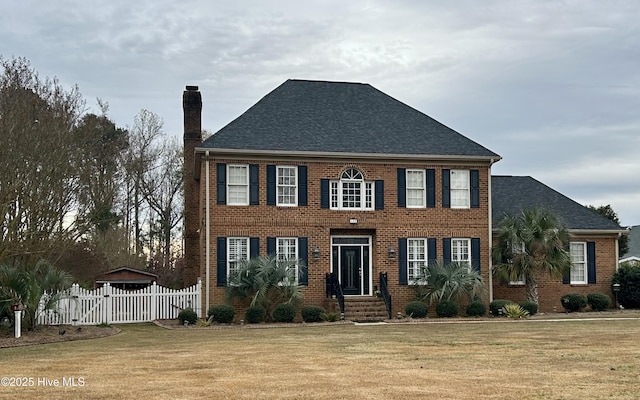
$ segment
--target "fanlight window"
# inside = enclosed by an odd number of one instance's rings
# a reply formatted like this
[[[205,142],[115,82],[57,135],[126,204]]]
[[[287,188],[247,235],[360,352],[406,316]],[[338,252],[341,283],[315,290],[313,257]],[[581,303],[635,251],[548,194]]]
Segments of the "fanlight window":
[[[372,210],[374,207],[373,192],[373,182],[364,180],[363,174],[358,170],[354,168],[349,168],[343,172],[339,181],[330,181],[331,193],[331,209],[356,210]]]

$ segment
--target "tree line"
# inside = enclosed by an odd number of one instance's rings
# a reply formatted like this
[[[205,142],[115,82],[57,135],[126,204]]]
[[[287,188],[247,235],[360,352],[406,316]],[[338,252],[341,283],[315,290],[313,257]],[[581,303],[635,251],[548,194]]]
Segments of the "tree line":
[[[44,260],[72,274],[76,280],[89,284],[102,272],[124,266],[148,269],[160,275],[165,284],[181,287],[181,251],[180,232],[183,213],[182,145],[163,131],[163,120],[150,110],[139,110],[130,127],[118,127],[109,117],[107,103],[98,100],[99,113],[88,112],[87,104],[76,85],[65,89],[56,78],[41,78],[26,58],[5,59],[0,56],[0,157],[3,166],[0,170],[0,265],[29,265]]]

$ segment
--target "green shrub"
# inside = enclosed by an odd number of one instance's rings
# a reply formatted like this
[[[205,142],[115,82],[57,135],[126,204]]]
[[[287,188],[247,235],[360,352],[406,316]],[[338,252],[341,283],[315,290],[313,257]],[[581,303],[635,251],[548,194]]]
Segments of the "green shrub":
[[[537,314],[538,310],[538,306],[536,303],[527,301],[522,301],[517,303],[518,305],[528,312],[530,316]]]
[[[528,311],[523,308],[518,304],[514,303],[509,303],[504,306],[504,314],[509,318],[515,319],[528,318],[530,314]]]
[[[235,311],[233,307],[225,304],[217,305],[209,307],[207,313],[207,319],[210,319],[215,322],[220,323],[229,323],[233,322],[235,315]]]
[[[330,322],[334,322],[340,320],[340,313],[338,312],[327,312],[323,314],[322,315],[322,319],[325,321]]]
[[[603,293],[597,292],[587,294],[587,302],[593,311],[604,311],[608,309],[611,305],[611,301],[610,297]]]
[[[451,300],[444,300],[439,302],[436,308],[436,314],[440,317],[456,317],[459,312],[459,308],[458,304]]]
[[[266,311],[264,307],[260,306],[251,306],[246,309],[245,314],[245,319],[248,323],[252,324],[259,323],[265,320],[266,315]]]
[[[302,308],[301,314],[302,318],[305,322],[319,322],[323,321],[322,315],[326,313],[326,311],[324,308],[317,306],[306,306]]]
[[[481,317],[485,315],[486,313],[486,307],[484,303],[479,300],[475,300],[473,301],[467,305],[466,310],[466,315],[472,317]]]
[[[274,309],[273,313],[273,317],[274,321],[279,322],[284,322],[288,323],[293,322],[296,314],[295,308],[292,304],[288,303],[284,303],[279,305]]]
[[[617,295],[617,299],[619,304],[626,308],[640,308],[640,263],[636,264],[630,262],[626,262],[621,264],[617,271],[613,274],[612,284],[620,284],[620,289]]]
[[[584,295],[577,293],[569,293],[561,296],[561,303],[564,309],[568,312],[575,312],[579,311],[587,306],[587,299]]]
[[[180,311],[178,315],[178,319],[180,323],[184,325],[186,323],[185,322],[190,325],[195,325],[198,319],[197,313],[192,309],[190,308],[185,308]]]
[[[420,301],[410,301],[405,307],[405,314],[413,318],[425,318],[427,315],[427,308],[426,304]]]
[[[489,306],[490,312],[494,317],[503,316],[503,313],[504,307],[508,304],[514,303],[510,300],[501,299],[497,299],[493,301],[492,301]]]

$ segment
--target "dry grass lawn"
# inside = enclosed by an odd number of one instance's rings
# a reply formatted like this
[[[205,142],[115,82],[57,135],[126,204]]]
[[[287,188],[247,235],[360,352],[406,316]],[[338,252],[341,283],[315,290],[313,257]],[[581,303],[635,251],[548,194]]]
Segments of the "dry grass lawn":
[[[114,336],[99,339],[0,349],[0,376],[34,378],[34,387],[0,387],[0,398],[95,399],[191,399],[200,398],[223,399],[487,399],[638,399],[640,393],[640,319],[568,321],[508,321],[476,323],[430,323],[418,324],[297,326],[289,328],[252,329],[164,329],[151,324],[120,326],[122,332]],[[75,378],[76,387],[49,387],[56,379],[63,384],[63,378]]]

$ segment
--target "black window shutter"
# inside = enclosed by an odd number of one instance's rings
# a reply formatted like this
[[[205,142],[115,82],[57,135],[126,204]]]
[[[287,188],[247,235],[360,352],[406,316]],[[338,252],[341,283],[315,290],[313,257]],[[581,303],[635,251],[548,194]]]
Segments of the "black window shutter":
[[[308,285],[308,238],[304,237],[298,237],[298,256],[301,262],[298,273],[298,284],[306,286]]]
[[[398,263],[399,285],[408,285],[408,280],[407,257],[407,238],[398,238]]]
[[[384,181],[382,180],[376,180],[375,183],[375,208],[376,210],[380,210],[384,209]]]
[[[226,204],[226,163],[217,163],[216,168],[216,174],[217,200],[217,204],[222,205]]]
[[[595,242],[587,242],[587,266],[588,284],[596,284],[596,259]]]
[[[436,239],[434,238],[429,238],[427,239],[427,243],[428,263],[430,264],[434,264],[437,260]]]
[[[320,204],[321,208],[329,208],[329,180],[327,179],[321,179],[321,183],[320,187],[321,191],[321,200]]]
[[[227,282],[227,267],[226,244],[226,237],[217,237],[217,277],[216,282],[217,286],[226,286]]]
[[[481,273],[480,259],[480,238],[472,238],[471,241],[471,268],[479,273]]]
[[[443,238],[443,263],[446,265],[451,263],[451,238]]]
[[[250,188],[249,205],[259,205],[259,164],[250,164],[249,167],[249,178]]]
[[[274,237],[267,237],[266,246],[267,244],[267,255],[270,255],[275,256],[277,252],[276,247],[276,238]]]
[[[250,240],[250,258],[254,258],[259,256],[259,238],[255,237],[251,237]]]
[[[266,165],[267,179],[267,205],[276,205],[276,165]]]
[[[406,207],[406,168],[397,168],[397,185],[398,207]]]
[[[450,201],[450,169],[443,169],[442,172],[442,208],[451,208]]]
[[[479,195],[479,189],[480,185],[479,180],[479,170],[470,170],[470,208],[479,208],[480,204]]]
[[[426,179],[427,193],[426,206],[429,208],[435,208],[435,169],[426,169]]]
[[[307,166],[298,166],[298,206],[308,206],[308,199],[307,192],[308,194],[307,183]]]

